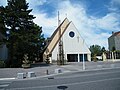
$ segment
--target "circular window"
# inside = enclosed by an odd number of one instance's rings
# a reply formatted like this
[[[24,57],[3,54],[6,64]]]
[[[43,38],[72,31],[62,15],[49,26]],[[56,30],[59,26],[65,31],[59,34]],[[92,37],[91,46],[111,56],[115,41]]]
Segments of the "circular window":
[[[70,37],[74,37],[75,35],[75,34],[72,30],[69,34]]]

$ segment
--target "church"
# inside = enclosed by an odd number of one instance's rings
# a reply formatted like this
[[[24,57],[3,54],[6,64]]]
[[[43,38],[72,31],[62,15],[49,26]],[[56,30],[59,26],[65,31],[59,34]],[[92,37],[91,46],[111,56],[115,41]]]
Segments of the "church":
[[[43,60],[49,59],[50,63],[56,62],[61,59],[62,60],[64,59],[65,62],[82,62],[83,60],[86,61],[91,61],[91,53],[84,40],[81,36],[78,30],[75,26],[72,21],[69,21],[66,17],[60,25],[59,25],[50,38],[49,37],[48,43],[45,50],[43,54]]]

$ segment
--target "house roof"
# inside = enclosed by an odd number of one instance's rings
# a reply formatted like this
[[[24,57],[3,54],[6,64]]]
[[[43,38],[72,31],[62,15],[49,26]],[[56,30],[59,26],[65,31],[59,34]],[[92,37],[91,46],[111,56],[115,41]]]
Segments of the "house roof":
[[[69,22],[67,18],[66,17],[63,21],[54,32],[51,37],[52,40],[56,34],[60,29],[63,24],[66,20]]]
[[[50,41],[47,46],[44,52],[44,54],[48,55],[49,54],[51,53],[57,44],[64,33],[71,22],[69,22],[69,21],[66,17],[64,20],[58,27],[54,32],[50,38]],[[60,35],[60,33],[61,33],[61,34]]]
[[[120,36],[120,31],[116,32],[115,32],[109,37]]]

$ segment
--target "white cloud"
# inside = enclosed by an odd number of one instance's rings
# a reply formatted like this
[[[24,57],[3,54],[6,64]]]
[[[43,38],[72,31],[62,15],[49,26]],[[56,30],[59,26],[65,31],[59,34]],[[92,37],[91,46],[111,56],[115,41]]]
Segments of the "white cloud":
[[[29,8],[33,9],[33,11],[34,13],[39,12],[38,7],[38,6],[42,5],[48,1],[44,0],[26,0],[29,4]]]
[[[70,2],[66,1],[68,2],[61,3],[60,10],[62,17],[61,15],[62,19],[65,15],[66,12],[67,14],[68,19],[72,20],[82,36],[84,38],[88,45],[89,46],[93,44],[96,44],[107,47],[107,40],[108,36],[111,36],[107,33],[103,33],[102,34],[101,29],[102,28],[98,27],[100,23],[101,25],[103,21],[103,25],[105,23],[104,22],[109,24],[110,25],[110,23],[112,24],[114,23],[111,23],[112,21],[111,19],[111,22],[109,22],[108,20],[108,22],[103,19],[104,20],[98,19],[94,18],[96,19],[94,19],[90,17],[86,14],[86,9],[81,5],[75,5],[73,6]],[[104,25],[104,27],[105,29],[108,25]],[[97,34],[96,32],[101,32],[99,33]],[[101,21],[101,23],[99,22],[97,21]],[[114,25],[111,26],[112,27]]]
[[[120,0],[111,0],[110,5],[108,7],[109,10],[113,12],[118,12],[120,15]]]
[[[118,14],[114,13],[110,13],[105,16],[101,18],[96,20],[97,26],[99,28],[104,29],[110,31],[116,31],[120,30],[120,25],[119,27],[120,24]]]
[[[27,0],[28,3],[33,7],[35,7],[39,5],[43,5],[46,1],[47,0]]]
[[[87,15],[85,6],[84,5],[79,3],[80,4],[76,4],[70,3],[70,1],[68,0],[63,0],[59,2],[57,7],[55,8],[60,11],[60,17],[61,21],[66,17],[66,13],[68,18],[68,19],[73,22],[79,31],[81,35],[85,40],[88,46],[95,44],[102,45],[100,46],[105,46],[107,50],[108,45],[107,40],[110,35],[111,35],[110,32],[114,31],[112,30],[116,31],[120,30],[120,24],[119,19],[120,21],[120,16],[116,13],[114,12],[113,14],[112,12],[107,14],[106,16],[99,18],[98,18],[91,16]],[[54,31],[57,27],[57,13],[56,11],[56,16],[50,17],[46,17],[48,16],[47,14],[49,13],[38,12],[39,10],[40,9],[36,7],[45,3],[46,3],[50,2],[46,0],[27,0],[30,6],[33,10],[32,14],[37,17],[34,19],[35,23],[43,27],[43,33],[50,36]],[[119,2],[120,0],[111,0],[114,1]],[[1,0],[3,1],[5,0]]]
[[[92,17],[87,15],[86,12],[86,10],[82,4],[73,4],[71,3],[67,0],[64,1],[59,3],[58,8],[57,8],[60,12],[60,19],[62,20],[66,17],[66,13],[68,18],[68,19],[73,22],[79,31],[81,35],[85,40],[86,41],[88,46],[95,44],[102,45],[100,46],[105,46],[107,50],[108,46],[108,42],[107,44],[108,41],[107,40],[110,35],[109,33],[113,30],[120,30],[120,28],[118,26],[120,23],[116,21],[118,21],[119,20],[115,13],[109,13],[105,16],[101,18]],[[38,24],[43,27],[43,30],[45,34],[51,35],[55,29],[57,25],[57,16],[53,17],[46,17],[47,13],[38,13],[40,14],[35,14],[36,18],[37,17],[34,21]],[[103,31],[101,30],[105,30],[105,32]]]
[[[44,32],[45,34],[50,36],[54,31],[57,26],[57,18],[56,17],[52,18],[48,18],[46,14],[44,13],[38,13],[40,14],[35,14],[36,18],[35,17],[34,22],[40,26],[42,26],[43,30],[43,34]]]

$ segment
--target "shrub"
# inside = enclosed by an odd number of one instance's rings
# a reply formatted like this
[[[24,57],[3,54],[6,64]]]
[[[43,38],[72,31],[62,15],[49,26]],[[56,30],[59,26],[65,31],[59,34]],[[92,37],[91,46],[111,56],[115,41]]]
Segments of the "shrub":
[[[22,66],[24,68],[30,68],[30,61],[28,59],[28,54],[25,54],[23,58],[24,58]]]

